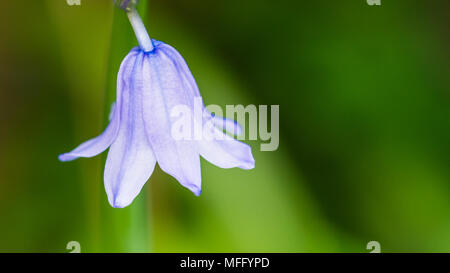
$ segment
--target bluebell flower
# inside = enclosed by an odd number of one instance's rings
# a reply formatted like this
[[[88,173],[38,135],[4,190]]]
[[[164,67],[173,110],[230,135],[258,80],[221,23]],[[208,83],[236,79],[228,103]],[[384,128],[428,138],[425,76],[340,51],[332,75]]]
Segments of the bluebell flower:
[[[213,164],[223,168],[233,168],[250,169],[254,168],[254,160],[249,146],[226,134],[223,130],[238,132],[240,127],[235,123],[224,119],[224,123],[217,122],[218,118],[210,114],[206,114],[192,118],[193,123],[205,125],[214,132],[215,138],[202,138],[180,139],[173,137],[171,131],[176,119],[171,113],[172,108],[182,105],[193,110],[195,98],[201,98],[197,85],[184,59],[174,48],[162,42],[154,40],[146,40],[144,32],[144,42],[140,41],[140,47],[135,48],[125,57],[118,72],[116,101],[109,124],[101,135],[82,144],[72,151],[59,156],[60,161],[69,161],[82,157],[93,157],[109,148],[104,173],[104,183],[109,202],[114,207],[122,208],[129,205],[138,194],[153,172],[156,162],[161,169],[172,176],[182,185],[198,196],[201,192],[201,180],[200,155]]]

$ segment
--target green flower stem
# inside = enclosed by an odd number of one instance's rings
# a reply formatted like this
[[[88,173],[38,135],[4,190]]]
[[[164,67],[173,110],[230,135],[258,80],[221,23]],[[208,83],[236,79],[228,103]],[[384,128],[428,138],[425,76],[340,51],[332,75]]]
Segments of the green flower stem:
[[[140,46],[143,51],[148,52],[152,51],[154,48],[151,40],[140,16],[137,10],[134,7],[127,11],[127,15],[132,26]]]

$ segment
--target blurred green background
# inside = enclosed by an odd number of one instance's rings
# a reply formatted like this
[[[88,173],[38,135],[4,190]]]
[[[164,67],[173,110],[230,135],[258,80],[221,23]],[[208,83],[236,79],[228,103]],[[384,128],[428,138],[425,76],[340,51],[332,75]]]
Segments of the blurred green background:
[[[189,64],[207,104],[255,104],[280,105],[280,146],[276,152],[259,152],[259,141],[251,141],[257,167],[250,171],[220,169],[202,159],[203,195],[197,198],[158,168],[137,198],[129,208],[115,210],[109,206],[103,186],[103,163],[106,155],[64,163],[57,161],[57,155],[102,132],[114,93],[115,78],[121,59],[137,44],[125,15],[108,0],[81,0],[81,6],[68,6],[65,0],[28,1],[17,0],[2,2],[3,13],[0,19],[0,117],[2,126],[0,139],[0,252],[69,252],[65,245],[70,241],[79,241],[84,252],[367,252],[366,245],[371,240],[380,241],[382,252],[450,252],[450,54],[449,1],[382,0],[382,6],[368,6],[365,0],[340,1],[196,0],[142,0],[140,9],[151,36],[177,48]]]

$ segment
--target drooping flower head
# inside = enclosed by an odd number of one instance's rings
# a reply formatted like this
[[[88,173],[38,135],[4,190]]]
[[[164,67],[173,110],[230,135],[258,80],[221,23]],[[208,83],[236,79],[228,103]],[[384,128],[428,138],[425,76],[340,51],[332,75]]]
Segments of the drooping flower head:
[[[157,162],[163,171],[171,175],[196,195],[201,195],[201,186],[200,156],[222,168],[238,167],[244,169],[254,169],[254,160],[249,146],[227,135],[223,130],[239,132],[239,126],[232,121],[216,117],[203,109],[203,115],[194,115],[194,101],[201,99],[198,87],[184,59],[174,48],[160,41],[145,39],[145,34],[141,33],[143,26],[138,27],[141,18],[133,17],[137,14],[129,16],[137,34],[141,46],[132,49],[123,61],[118,72],[116,101],[108,127],[101,135],[82,144],[72,151],[59,156],[60,161],[69,161],[82,157],[93,157],[109,148],[104,174],[104,183],[109,202],[114,207],[124,207],[130,204],[150,177]],[[212,138],[178,138],[173,135],[173,126],[179,119],[172,114],[173,109],[180,106],[188,107],[192,127],[205,127],[214,134]]]

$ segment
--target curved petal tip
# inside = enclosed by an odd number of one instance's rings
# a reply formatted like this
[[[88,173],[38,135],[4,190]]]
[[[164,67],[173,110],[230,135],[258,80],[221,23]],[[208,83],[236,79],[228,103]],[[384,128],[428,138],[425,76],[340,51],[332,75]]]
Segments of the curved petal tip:
[[[202,192],[202,190],[195,185],[189,185],[188,188],[190,190],[193,192],[195,196],[200,196]]]
[[[69,153],[63,153],[65,154],[61,154],[58,156],[58,160],[62,162],[65,162],[72,161],[78,158],[78,156],[72,155]]]
[[[131,204],[131,203],[133,200],[134,199],[125,200],[121,198],[117,198],[119,197],[117,195],[112,201],[112,202],[110,201],[111,206],[114,208],[124,208]]]
[[[239,166],[238,167],[244,170],[250,170],[255,168],[255,161],[251,153],[250,152],[249,158],[248,160],[244,162]]]
[[[237,167],[242,169],[245,170],[250,170],[255,168],[255,160],[252,153],[251,148],[250,146],[246,145],[246,155],[242,158],[241,159],[238,166]]]

